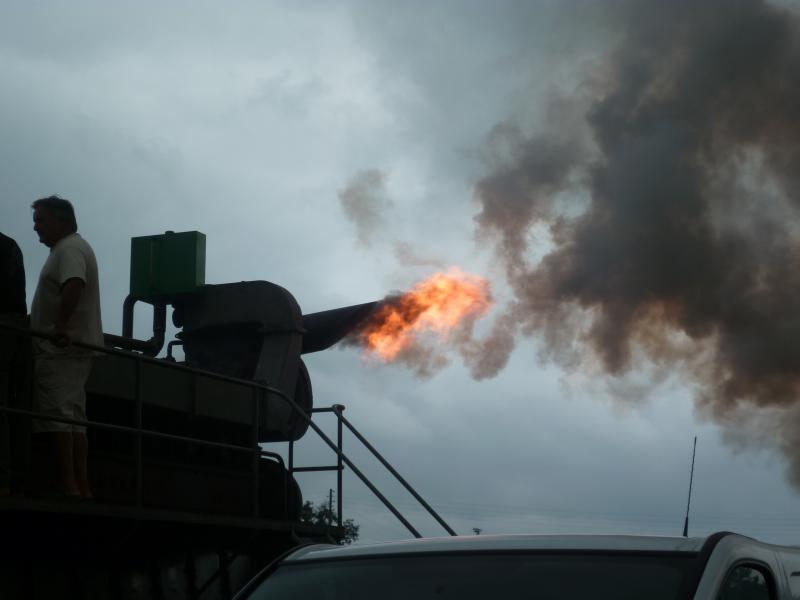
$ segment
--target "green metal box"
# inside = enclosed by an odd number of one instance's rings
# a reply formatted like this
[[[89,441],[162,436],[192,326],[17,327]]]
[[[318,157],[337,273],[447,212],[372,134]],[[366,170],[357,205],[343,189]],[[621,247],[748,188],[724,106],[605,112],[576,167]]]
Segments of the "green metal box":
[[[177,233],[169,231],[161,235],[135,237],[131,239],[130,294],[138,300],[162,300],[175,295],[194,291],[205,283],[205,252],[206,238],[204,234],[196,231],[181,232]]]

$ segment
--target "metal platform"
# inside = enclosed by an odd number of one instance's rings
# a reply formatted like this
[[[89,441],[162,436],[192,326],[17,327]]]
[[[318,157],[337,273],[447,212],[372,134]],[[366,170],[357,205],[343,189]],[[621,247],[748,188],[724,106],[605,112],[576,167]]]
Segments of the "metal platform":
[[[228,598],[274,557],[302,543],[334,543],[344,535],[341,528],[252,518],[111,505],[101,503],[18,497],[0,498],[0,529],[3,533],[0,549],[0,588],[4,599],[24,598],[34,600],[49,598],[112,598],[149,599],[185,598],[191,600]]]

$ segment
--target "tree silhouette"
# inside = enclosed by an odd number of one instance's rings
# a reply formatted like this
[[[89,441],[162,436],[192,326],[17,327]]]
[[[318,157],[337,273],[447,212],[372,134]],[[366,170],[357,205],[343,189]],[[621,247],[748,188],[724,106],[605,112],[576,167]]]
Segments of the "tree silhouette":
[[[310,501],[306,501],[303,505],[300,514],[300,522],[316,525],[333,526],[337,523],[333,504],[326,501],[316,504]],[[348,545],[358,540],[360,526],[351,519],[343,519],[342,526],[345,535],[337,542],[341,545]]]

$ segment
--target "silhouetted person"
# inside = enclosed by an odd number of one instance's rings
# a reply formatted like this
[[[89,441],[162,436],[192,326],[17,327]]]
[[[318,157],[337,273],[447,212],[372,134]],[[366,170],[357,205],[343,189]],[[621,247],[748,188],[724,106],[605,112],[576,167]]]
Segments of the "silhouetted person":
[[[18,328],[26,327],[27,309],[25,291],[25,274],[22,254],[16,242],[11,238],[0,233],[0,322]],[[0,329],[0,408],[4,407],[19,408],[22,384],[20,375],[24,372],[23,359],[23,336],[6,329]],[[21,488],[20,471],[24,470],[17,459],[20,452],[12,452],[9,423],[17,424],[17,419],[13,419],[6,413],[0,411],[0,496],[9,494],[12,488]]]
[[[31,329],[53,335],[51,339],[34,338],[34,409],[43,414],[85,421],[85,383],[91,371],[93,351],[75,346],[73,341],[103,346],[100,306],[98,271],[95,256],[90,246],[77,232],[77,224],[71,202],[56,196],[38,199],[32,204],[34,227],[41,242],[50,248],[50,254],[42,269],[31,307]],[[88,444],[84,427],[53,421],[34,420],[33,431],[55,455],[58,481],[54,482],[59,492],[70,497],[91,498],[87,472]]]

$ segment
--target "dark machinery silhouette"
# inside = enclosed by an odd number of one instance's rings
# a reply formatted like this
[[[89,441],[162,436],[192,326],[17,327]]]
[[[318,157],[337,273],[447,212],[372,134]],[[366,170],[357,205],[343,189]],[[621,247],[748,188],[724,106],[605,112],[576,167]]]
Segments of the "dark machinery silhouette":
[[[375,302],[304,315],[293,296],[282,287],[265,281],[205,285],[205,237],[197,232],[169,233],[131,240],[131,291],[123,307],[123,336],[106,334],[106,352],[97,354],[87,388],[87,416],[90,422],[105,425],[89,427],[89,470],[95,501],[87,506],[60,505],[27,498],[7,501],[0,514],[11,545],[0,552],[6,559],[0,571],[0,596],[14,598],[76,597],[185,598],[228,597],[253,571],[303,539],[336,541],[341,528],[301,526],[298,522],[303,495],[280,456],[263,450],[260,444],[298,441],[308,430],[313,401],[311,381],[301,355],[327,349],[358,327],[375,310]],[[153,305],[153,336],[148,340],[133,339],[134,306],[139,301]],[[164,347],[168,306],[178,332],[164,359],[154,359]],[[183,361],[172,358],[174,346],[183,346]],[[31,569],[40,569],[45,576],[37,577]],[[32,476],[31,491],[40,485]]]

